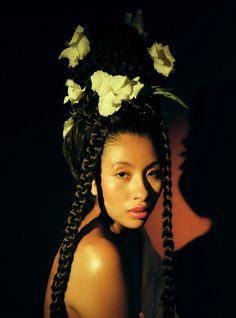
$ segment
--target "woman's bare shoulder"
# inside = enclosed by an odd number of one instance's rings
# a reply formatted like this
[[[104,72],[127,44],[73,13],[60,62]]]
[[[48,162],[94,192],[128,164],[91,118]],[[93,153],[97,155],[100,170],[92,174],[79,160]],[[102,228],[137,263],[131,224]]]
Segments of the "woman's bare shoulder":
[[[121,258],[118,249],[114,243],[106,238],[100,231],[96,231],[96,230],[82,239],[75,252],[67,290],[65,296],[65,300],[67,307],[75,311],[80,315],[87,318],[94,317],[115,317],[128,317],[128,310],[129,312],[127,297],[125,282],[123,275]]]
[[[70,276],[65,295],[65,303],[67,308],[68,316],[79,318],[80,316],[88,318],[92,317],[102,318],[111,317],[115,318],[122,317],[124,318],[129,317],[129,308],[125,280],[123,275],[121,258],[117,246],[110,240],[98,229],[95,229],[82,238],[75,251],[73,262],[71,267]],[[44,318],[50,317],[51,287],[54,276],[57,270],[59,255],[59,251],[55,257],[48,282],[47,292],[45,297]]]
[[[118,249],[116,245],[111,240],[106,237],[100,229],[94,229],[82,239],[78,245],[76,250],[74,254],[74,262],[78,262],[82,264],[84,263],[92,265],[94,257],[102,262],[108,258],[112,261],[119,261],[120,259]],[[94,267],[92,266],[91,270]]]

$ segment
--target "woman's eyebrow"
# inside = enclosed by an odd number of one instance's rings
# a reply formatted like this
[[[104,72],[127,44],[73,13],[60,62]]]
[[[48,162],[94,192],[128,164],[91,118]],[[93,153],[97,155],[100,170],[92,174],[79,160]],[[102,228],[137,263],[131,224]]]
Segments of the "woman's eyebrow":
[[[113,167],[117,165],[123,165],[132,166],[134,165],[130,163],[125,161],[117,161],[119,162],[114,162],[116,163],[112,164],[112,168]]]
[[[112,164],[112,168],[117,165],[122,165],[131,166],[133,167],[134,165],[132,163],[124,161],[117,161],[119,162],[114,162],[116,163]],[[155,161],[151,163],[145,168],[148,169],[156,165],[160,165],[160,162],[159,161]]]

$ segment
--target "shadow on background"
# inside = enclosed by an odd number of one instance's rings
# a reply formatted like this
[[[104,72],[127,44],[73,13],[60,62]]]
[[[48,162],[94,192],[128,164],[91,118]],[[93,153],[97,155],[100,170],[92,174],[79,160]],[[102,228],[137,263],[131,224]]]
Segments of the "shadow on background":
[[[236,218],[234,209],[235,191],[234,183],[236,170],[235,163],[235,136],[233,132],[235,124],[235,117],[234,82],[232,78],[221,82],[217,86],[198,93],[198,97],[191,106],[190,119],[190,128],[188,136],[184,141],[186,149],[184,154],[185,160],[182,166],[182,173],[179,183],[180,191],[193,211],[202,217],[206,217],[212,219],[212,226],[208,233],[194,240],[181,249],[175,252],[176,288],[176,295],[180,317],[185,318],[211,318],[220,318],[233,316],[235,311],[236,295],[234,290],[236,282],[235,273],[236,264],[235,225]],[[183,227],[188,225],[183,223]]]

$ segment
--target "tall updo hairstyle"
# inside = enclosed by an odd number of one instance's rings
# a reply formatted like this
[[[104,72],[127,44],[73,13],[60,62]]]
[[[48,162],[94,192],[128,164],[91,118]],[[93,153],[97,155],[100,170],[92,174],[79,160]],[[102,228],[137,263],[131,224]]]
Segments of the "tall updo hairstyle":
[[[163,194],[164,198],[163,209],[163,230],[162,234],[165,253],[163,260],[164,290],[162,297],[165,318],[174,318],[173,281],[173,265],[172,258],[174,247],[172,232],[171,175],[171,162],[167,127],[161,112],[160,98],[156,96],[140,96],[130,102],[123,102],[120,110],[107,117],[101,116],[98,111],[98,95],[91,90],[91,75],[99,69],[112,75],[126,75],[130,79],[140,76],[140,82],[146,85],[160,85],[161,77],[154,69],[152,60],[147,52],[148,41],[140,36],[134,28],[124,23],[120,24],[113,25],[110,24],[100,28],[86,25],[85,32],[90,41],[91,51],[75,68],[69,70],[71,78],[82,87],[86,87],[86,91],[77,108],[72,110],[73,126],[65,137],[63,143],[63,153],[70,169],[77,181],[73,202],[68,216],[63,239],[61,246],[57,272],[54,277],[52,288],[51,318],[66,317],[66,310],[64,300],[64,296],[69,278],[74,252],[78,243],[78,228],[81,222],[92,208],[95,201],[91,194],[91,184],[97,171],[105,142],[118,134],[128,132],[150,137],[160,150],[163,169]]]

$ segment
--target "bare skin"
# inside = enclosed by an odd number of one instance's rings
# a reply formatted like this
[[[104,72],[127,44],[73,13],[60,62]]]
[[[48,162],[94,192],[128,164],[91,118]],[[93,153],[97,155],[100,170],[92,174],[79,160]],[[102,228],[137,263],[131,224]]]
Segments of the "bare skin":
[[[122,234],[123,238],[119,237],[117,243],[117,238],[107,237],[107,233],[104,234],[103,226],[99,223],[93,230],[83,237],[74,254],[74,259],[71,270],[70,278],[65,296],[65,302],[69,318],[111,317],[118,318],[122,317],[126,318],[134,317],[138,317],[139,308],[137,306],[140,299],[140,274],[139,267],[140,257],[137,232],[131,230]],[[58,253],[55,258],[49,279],[47,291],[45,299],[45,305],[44,318],[50,318],[50,313],[49,307],[51,302],[51,286],[53,277],[56,272],[58,259]],[[132,295],[129,300],[128,290]],[[122,261],[126,263],[125,271]]]
[[[144,317],[143,313],[140,313],[141,275],[141,248],[139,238],[139,232],[135,230],[143,226],[148,216],[154,207],[160,193],[162,185],[160,175],[160,166],[156,152],[151,142],[147,137],[128,134],[124,134],[117,137],[117,141],[107,145],[102,156],[101,169],[101,182],[106,210],[108,214],[114,222],[109,229],[100,220],[89,233],[82,238],[75,252],[68,284],[65,296],[65,302],[69,318],[121,318],[129,318]],[[44,318],[50,318],[51,289],[52,281],[57,269],[58,257],[57,252],[52,268],[45,297]],[[82,222],[78,230],[79,231],[97,217],[101,211],[97,200],[95,206]],[[148,214],[145,218],[135,217],[128,210],[142,205]],[[93,181],[91,192],[97,196],[97,187]]]

